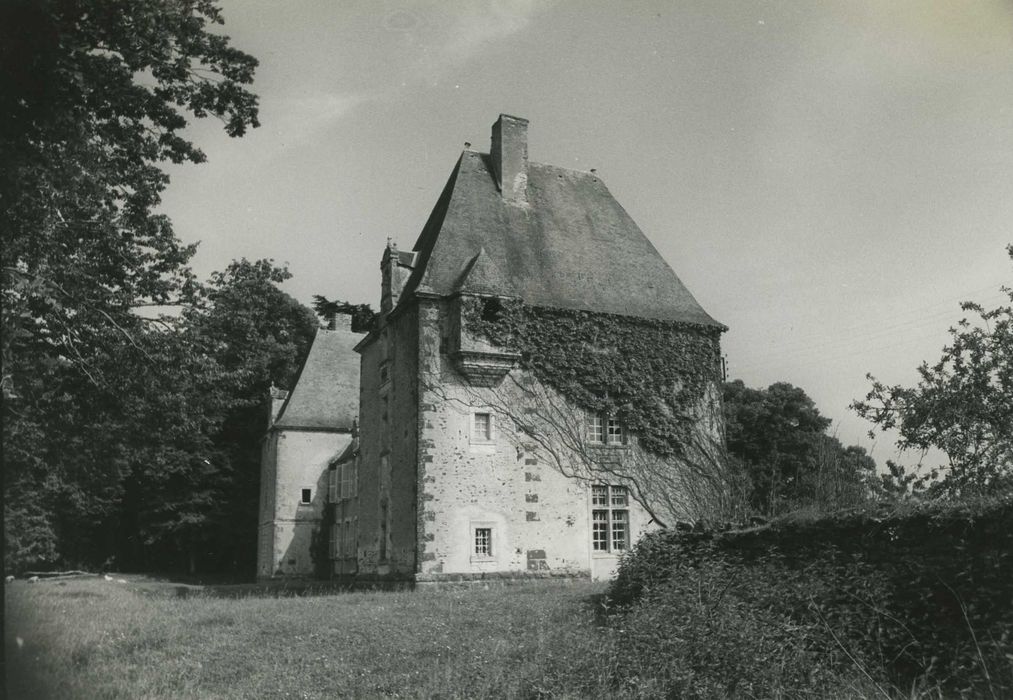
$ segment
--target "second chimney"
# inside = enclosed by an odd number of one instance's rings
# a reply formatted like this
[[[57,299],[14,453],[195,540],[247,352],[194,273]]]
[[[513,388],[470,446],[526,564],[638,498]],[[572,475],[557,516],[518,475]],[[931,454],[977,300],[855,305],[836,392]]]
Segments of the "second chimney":
[[[492,164],[500,191],[506,201],[517,204],[527,204],[527,132],[528,120],[522,118],[501,114],[492,127],[491,150]]]

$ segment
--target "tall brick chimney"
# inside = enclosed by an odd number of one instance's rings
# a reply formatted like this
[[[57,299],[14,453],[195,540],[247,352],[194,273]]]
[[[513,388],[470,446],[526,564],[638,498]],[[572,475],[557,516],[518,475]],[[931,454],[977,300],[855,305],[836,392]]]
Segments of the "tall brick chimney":
[[[528,120],[522,118],[501,114],[492,127],[491,148],[492,164],[499,188],[504,199],[508,202],[516,204],[527,204],[527,166],[528,162],[527,147],[527,132]]]

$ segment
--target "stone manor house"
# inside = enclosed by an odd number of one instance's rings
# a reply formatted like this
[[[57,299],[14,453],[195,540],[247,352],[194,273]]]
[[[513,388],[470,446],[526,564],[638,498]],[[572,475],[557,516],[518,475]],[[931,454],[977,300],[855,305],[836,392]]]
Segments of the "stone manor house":
[[[502,114],[493,126],[490,154],[464,149],[413,248],[406,252],[389,242],[382,254],[380,316],[369,334],[352,333],[347,314],[319,330],[292,391],[273,391],[270,425],[264,438],[257,576],[334,576],[367,581],[392,580],[417,583],[497,577],[611,576],[619,556],[654,524],[650,513],[626,484],[568,471],[525,437],[511,414],[509,385],[535,382],[516,350],[496,346],[471,329],[467,308],[496,309],[501,301],[516,300],[537,308],[575,310],[704,330],[714,342],[705,370],[715,383],[720,379],[718,337],[723,329],[701,307],[594,172],[580,172],[528,161],[526,120]],[[634,439],[613,416],[592,414],[559,398],[583,426],[581,439],[624,460]]]

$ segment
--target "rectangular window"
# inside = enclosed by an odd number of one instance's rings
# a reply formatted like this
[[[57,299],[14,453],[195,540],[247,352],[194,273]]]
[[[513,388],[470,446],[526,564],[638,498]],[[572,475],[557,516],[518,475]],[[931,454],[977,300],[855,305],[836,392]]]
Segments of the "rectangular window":
[[[357,522],[352,519],[346,519],[344,522],[342,544],[342,558],[348,559],[356,558],[357,552]]]
[[[592,503],[592,547],[594,552],[617,553],[628,549],[630,536],[628,503],[629,499],[628,489],[623,486],[601,485],[593,485],[591,497]]]
[[[625,431],[618,418],[602,413],[588,414],[587,429],[587,441],[596,444],[621,445],[625,443]]]
[[[301,489],[301,497],[300,504],[306,505],[311,503],[312,499],[312,490],[307,488]]]
[[[478,557],[492,557],[492,528],[484,527],[474,529],[474,554]]]
[[[345,501],[356,496],[355,470],[355,462],[349,462],[340,466],[340,498]]]
[[[606,427],[608,444],[614,445],[621,444],[625,442],[623,429],[621,424],[617,418],[608,417]]]
[[[485,412],[477,412],[473,414],[472,439],[473,442],[491,442],[493,438],[492,427],[492,417],[491,413]]]

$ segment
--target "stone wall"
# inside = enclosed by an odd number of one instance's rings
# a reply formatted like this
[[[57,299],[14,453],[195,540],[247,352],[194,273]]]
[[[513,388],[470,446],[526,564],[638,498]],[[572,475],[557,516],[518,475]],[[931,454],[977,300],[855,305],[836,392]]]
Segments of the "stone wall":
[[[494,572],[591,574],[598,579],[611,576],[618,556],[592,552],[590,483],[566,476],[541,457],[534,445],[525,446],[524,437],[516,432],[512,417],[502,409],[511,379],[488,388],[471,385],[456,371],[452,358],[445,352],[450,338],[457,332],[456,305],[429,302],[421,309],[419,475],[419,580],[432,580],[444,576],[488,574]],[[650,515],[631,499],[628,510],[631,544],[649,527]],[[476,556],[475,529],[491,530],[491,556]],[[490,415],[491,436],[476,433],[476,413]]]
[[[403,308],[387,318],[361,348],[360,437],[359,498],[359,573],[365,576],[411,578],[416,566],[415,545],[416,524],[415,495],[417,420],[417,384],[418,314],[414,308]]]

